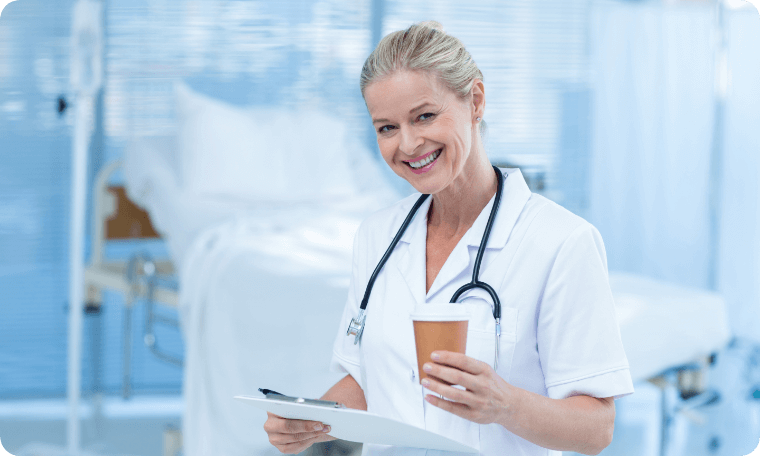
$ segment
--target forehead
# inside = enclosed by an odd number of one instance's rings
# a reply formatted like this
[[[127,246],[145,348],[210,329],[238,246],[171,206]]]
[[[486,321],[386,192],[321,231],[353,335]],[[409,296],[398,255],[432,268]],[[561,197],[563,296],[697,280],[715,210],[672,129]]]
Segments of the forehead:
[[[456,96],[453,92],[447,89],[433,73],[422,71],[399,70],[374,81],[365,88],[365,100],[370,115],[374,118],[407,115],[410,110],[424,103],[441,104]]]

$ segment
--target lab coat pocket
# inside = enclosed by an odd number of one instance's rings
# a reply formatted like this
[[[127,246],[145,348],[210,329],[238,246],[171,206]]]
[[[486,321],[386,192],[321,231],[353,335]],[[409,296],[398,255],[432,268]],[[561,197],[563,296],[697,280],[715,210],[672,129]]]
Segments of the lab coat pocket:
[[[517,341],[518,327],[518,309],[512,308],[502,307],[501,312],[501,327],[499,364],[496,372],[508,383],[510,379],[511,369]]]
[[[486,363],[493,368],[495,366],[496,346],[495,321],[491,304],[485,300],[473,297],[462,302],[470,314],[470,321],[468,325],[468,335],[466,351],[466,355]],[[517,327],[517,309],[502,307],[501,326],[501,335],[499,339],[499,360],[497,372],[504,379],[508,381],[515,347]]]
[[[489,364],[493,367],[496,347],[495,344],[495,322],[493,316],[491,304],[486,300],[478,298],[471,298],[463,301],[462,303],[466,308],[470,316],[468,327],[468,333],[466,351],[466,355]]]

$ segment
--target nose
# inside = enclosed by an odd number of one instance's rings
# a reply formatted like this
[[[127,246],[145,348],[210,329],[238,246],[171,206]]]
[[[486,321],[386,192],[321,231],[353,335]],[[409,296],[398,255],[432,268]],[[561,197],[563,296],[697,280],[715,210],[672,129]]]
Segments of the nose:
[[[401,128],[399,146],[399,150],[406,155],[413,157],[417,148],[423,144],[424,140],[416,132],[414,128]]]

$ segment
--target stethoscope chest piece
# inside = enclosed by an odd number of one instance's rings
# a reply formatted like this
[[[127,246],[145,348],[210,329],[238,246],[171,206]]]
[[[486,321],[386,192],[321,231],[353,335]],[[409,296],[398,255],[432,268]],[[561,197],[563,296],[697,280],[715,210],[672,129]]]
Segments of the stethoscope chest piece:
[[[357,317],[352,319],[347,330],[347,336],[354,335],[355,339],[354,343],[356,346],[361,339],[365,325],[366,315],[364,309],[360,309],[360,311]]]

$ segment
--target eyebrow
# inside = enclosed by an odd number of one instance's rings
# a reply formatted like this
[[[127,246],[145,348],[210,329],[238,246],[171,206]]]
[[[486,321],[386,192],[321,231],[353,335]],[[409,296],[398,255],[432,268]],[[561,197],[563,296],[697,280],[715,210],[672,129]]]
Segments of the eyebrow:
[[[409,115],[424,108],[428,106],[432,106],[431,103],[426,102],[409,111]],[[391,122],[387,119],[381,118],[383,119],[374,119],[372,123],[375,124],[375,123],[386,122]]]

